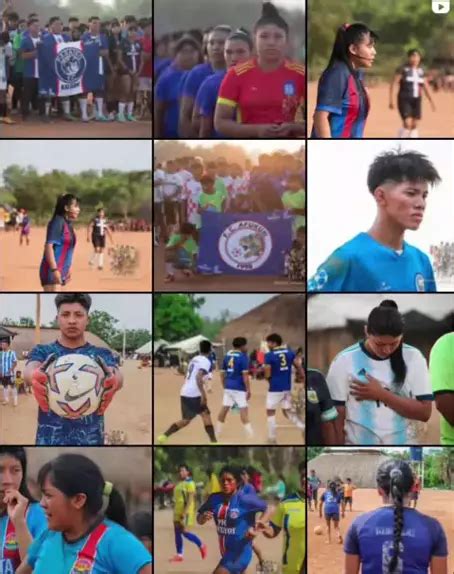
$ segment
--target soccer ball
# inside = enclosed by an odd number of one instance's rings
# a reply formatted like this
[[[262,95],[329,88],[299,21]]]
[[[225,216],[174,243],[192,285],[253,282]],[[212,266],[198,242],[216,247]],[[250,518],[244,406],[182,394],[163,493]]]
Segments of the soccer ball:
[[[50,410],[61,417],[68,418],[79,418],[93,414],[99,407],[104,387],[105,374],[102,368],[95,360],[88,356],[80,354],[70,354],[59,357],[55,362],[50,364],[46,370],[48,377],[48,397]]]
[[[321,535],[323,533],[323,529],[322,526],[318,525],[314,527],[314,533],[317,535]]]

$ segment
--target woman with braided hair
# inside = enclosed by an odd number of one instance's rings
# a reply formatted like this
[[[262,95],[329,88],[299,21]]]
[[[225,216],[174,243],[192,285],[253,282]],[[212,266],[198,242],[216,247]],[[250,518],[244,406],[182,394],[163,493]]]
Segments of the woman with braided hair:
[[[410,507],[411,489],[414,478],[410,465],[406,461],[390,459],[383,462],[378,469],[376,477],[378,491],[383,500],[384,506],[361,515],[353,521],[348,531],[344,545],[345,559],[344,574],[358,574],[361,568],[362,574],[424,574],[429,572],[433,574],[447,574],[447,558],[448,552],[446,535],[439,521]]]

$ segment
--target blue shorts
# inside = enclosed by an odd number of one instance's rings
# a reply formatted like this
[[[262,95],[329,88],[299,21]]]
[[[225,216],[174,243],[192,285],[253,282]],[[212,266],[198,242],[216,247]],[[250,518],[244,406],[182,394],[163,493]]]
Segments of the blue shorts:
[[[338,512],[336,513],[332,512],[326,513],[325,511],[325,519],[329,519],[337,521],[339,521],[339,514]]]
[[[52,420],[52,415],[47,422],[39,421],[36,435],[35,444],[39,446],[104,446],[104,417],[96,415],[90,415],[90,417],[84,417],[87,421],[80,419],[75,421],[58,417],[59,422]]]
[[[252,545],[248,544],[241,552],[240,554],[234,554],[231,552],[226,552],[217,566],[221,566],[229,572],[229,574],[240,574],[245,573],[247,569],[252,558]]]

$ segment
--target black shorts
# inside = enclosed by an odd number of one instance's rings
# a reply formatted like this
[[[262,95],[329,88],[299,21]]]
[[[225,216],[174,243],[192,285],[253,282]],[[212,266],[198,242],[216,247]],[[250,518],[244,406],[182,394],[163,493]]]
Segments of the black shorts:
[[[345,503],[349,503],[348,502],[352,503],[352,497],[345,497],[344,500]]]
[[[403,120],[408,118],[421,119],[421,104],[422,98],[420,97],[413,98],[398,96],[398,107],[400,115]]]
[[[14,386],[14,380],[12,376],[2,376],[1,378],[0,376],[0,381],[3,386],[4,387],[6,388],[8,386]]]
[[[185,420],[191,420],[198,415],[207,414],[211,413],[206,405],[202,405],[201,401],[201,397],[187,397],[181,396],[180,399],[182,418]]]
[[[92,235],[92,243],[95,248],[105,248],[106,242],[106,236]]]
[[[166,225],[174,225],[178,223],[179,219],[179,203],[175,201],[164,200],[164,213]]]
[[[159,227],[163,226],[165,222],[164,219],[164,215],[163,202],[154,202],[153,209],[154,225],[159,228]]]
[[[317,501],[318,499],[318,489],[314,490],[312,490],[312,500]]]

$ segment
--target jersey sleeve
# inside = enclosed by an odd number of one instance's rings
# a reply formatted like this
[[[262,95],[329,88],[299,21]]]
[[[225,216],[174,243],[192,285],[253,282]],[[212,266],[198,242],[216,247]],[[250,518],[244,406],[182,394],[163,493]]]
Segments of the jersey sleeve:
[[[344,95],[347,85],[348,77],[343,69],[338,66],[334,66],[325,71],[322,75],[319,82],[317,100],[316,111],[324,111],[338,115],[342,115],[342,104]]]
[[[109,49],[109,45],[108,40],[106,35],[102,34],[101,35],[101,42],[100,49],[103,50],[107,50]]]
[[[274,354],[271,352],[265,353],[264,364],[272,366],[274,362]]]
[[[168,75],[167,74],[163,76],[160,76],[156,84],[155,91],[155,96],[156,100],[162,102],[167,101],[168,97],[168,77],[172,78],[172,74]]]
[[[249,370],[249,359],[246,355],[242,355],[240,359],[240,365],[243,372]]]
[[[420,351],[415,351],[408,365],[408,372],[407,377],[413,396],[420,400],[433,400],[433,397],[428,368],[426,360]]]
[[[215,506],[215,499],[212,493],[205,502],[198,508],[197,513],[199,514],[203,514],[204,512],[213,511]]]
[[[54,218],[48,224],[46,240],[46,244],[61,244],[62,242],[63,227],[64,223],[63,218]]]
[[[29,566],[34,567],[38,559],[40,554],[41,548],[49,533],[46,526],[46,529],[33,539],[30,545],[27,550],[27,562]]]
[[[442,526],[436,519],[433,519],[434,525],[430,529],[430,531],[433,535],[433,542],[431,552],[431,556],[444,557],[448,555],[448,549],[447,538]]]
[[[325,291],[330,292],[340,292],[344,290],[344,286],[350,269],[350,261],[347,256],[343,256],[339,250],[336,250],[317,270],[316,274],[308,281],[308,291],[316,291],[321,292]]]
[[[445,392],[454,392],[454,370],[452,357],[454,356],[454,333],[451,333],[438,340],[432,348],[429,361],[430,369],[430,373],[432,389],[435,394]]]
[[[195,482],[193,481],[188,481],[186,485],[186,490],[188,494],[195,494],[196,490]]]
[[[203,117],[212,117],[214,114],[216,103],[217,98],[217,94],[211,87],[211,83],[208,77],[202,84],[199,89],[197,93],[195,106],[199,113]]]
[[[338,417],[338,413],[333,403],[327,383],[325,377],[321,373],[317,373],[318,382],[317,389],[317,394],[319,402],[321,417],[322,422],[328,422],[333,420]]]
[[[233,108],[237,106],[239,102],[241,83],[240,78],[237,74],[235,68],[231,68],[227,73],[222,82],[218,94],[217,103],[220,104],[229,106]]]
[[[187,75],[182,86],[181,97],[186,97],[194,99],[196,98],[197,92],[200,85],[199,75],[197,69],[192,69]]]
[[[344,543],[344,553],[354,555],[359,555],[360,553],[358,535],[357,528],[355,521],[350,527],[346,535]]]
[[[27,516],[27,523],[28,527],[33,539],[37,538],[43,532],[47,530],[47,519],[44,512],[42,508],[39,504],[33,504],[30,508],[29,512]]]
[[[228,366],[227,362],[228,363],[227,355],[225,355],[222,363],[222,367],[221,371],[227,371]]]
[[[327,386],[332,399],[336,403],[345,404],[348,397],[348,386],[347,373],[342,355],[337,355],[331,364],[326,379]]]
[[[119,364],[119,358],[112,353],[109,349],[101,348],[97,348],[96,351],[98,356],[102,358],[109,367],[117,367]]]
[[[29,354],[27,358],[27,364],[34,361],[43,362],[46,360],[50,353],[48,347],[44,345],[35,345],[37,346],[33,347]]]
[[[241,499],[241,505],[247,510],[253,512],[263,512],[266,510],[267,506],[266,502],[258,497],[256,494],[249,493],[242,496]]]
[[[109,539],[109,547],[106,554],[113,572],[117,574],[138,574],[145,565],[151,564],[152,560],[150,553],[146,549],[144,545],[131,533],[122,529]]]
[[[166,247],[173,247],[179,244],[181,240],[181,238],[179,235],[175,234],[171,235],[166,245]]]

